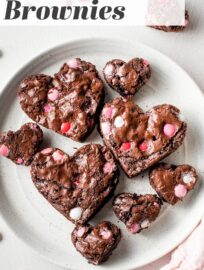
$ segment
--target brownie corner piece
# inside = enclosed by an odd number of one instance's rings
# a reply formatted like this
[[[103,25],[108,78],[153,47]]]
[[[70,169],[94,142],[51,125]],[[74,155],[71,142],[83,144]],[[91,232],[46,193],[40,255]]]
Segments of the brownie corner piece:
[[[117,195],[114,199],[113,204],[113,210],[118,219],[123,222],[130,233],[134,234],[139,233],[143,230],[148,228],[152,222],[156,220],[160,212],[162,204],[162,200],[158,196],[151,194],[138,195],[134,193],[122,193]]]
[[[174,205],[178,202],[184,199],[185,196],[192,190],[193,190],[198,180],[198,176],[195,168],[189,165],[185,164],[176,166],[171,164],[164,163],[160,163],[153,167],[150,172],[149,176],[151,185],[163,201],[164,201],[172,205]]]
[[[25,123],[19,130],[15,131],[1,132],[0,135],[0,155],[6,157],[14,162],[15,164],[29,166],[31,163],[35,154],[36,154],[43,139],[43,133],[41,129],[37,124],[33,123]]]
[[[111,222],[107,221],[103,221],[96,225],[97,226],[92,226],[88,224],[82,225],[77,225],[73,231],[71,237],[73,244],[78,252],[79,252],[87,259],[90,264],[98,265],[108,260],[113,251],[117,246],[120,241],[121,237],[121,232],[119,228]]]
[[[189,25],[190,20],[189,18],[189,14],[187,10],[185,10],[185,21],[184,25],[171,25],[167,26],[163,25],[149,25],[149,27],[166,32],[180,32],[186,29]]]

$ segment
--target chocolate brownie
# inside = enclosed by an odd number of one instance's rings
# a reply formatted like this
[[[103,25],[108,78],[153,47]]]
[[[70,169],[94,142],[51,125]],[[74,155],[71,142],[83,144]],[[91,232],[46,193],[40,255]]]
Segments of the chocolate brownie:
[[[161,163],[156,166],[151,170],[150,175],[150,183],[155,190],[162,199],[166,202],[173,205],[184,198],[189,191],[193,189],[197,182],[198,178],[196,171],[192,166],[188,165],[183,165],[177,166],[164,163]]]
[[[108,62],[104,68],[103,72],[105,79],[109,86],[121,94],[122,96],[127,97],[133,96],[143,85],[147,82],[151,75],[151,70],[148,61],[140,58],[135,58],[126,63],[122,60],[115,59],[113,60]]]
[[[78,149],[72,157],[69,156],[59,149],[53,148],[45,149],[36,155],[32,163],[31,172],[32,179],[37,189],[54,207],[73,223],[84,223],[90,219],[108,200],[112,196],[118,182],[119,172],[114,157],[107,147],[95,144],[89,144]]]
[[[100,131],[105,143],[111,150],[125,172],[130,177],[134,177],[175,151],[182,143],[185,137],[187,125],[179,117],[179,109],[171,105],[166,104],[155,106],[146,113],[131,100],[125,100],[121,98],[117,98],[104,105],[100,118]]]
[[[21,107],[28,116],[36,122],[60,134],[77,141],[83,141],[92,131],[95,125],[104,100],[104,96],[103,83],[94,65],[78,58],[76,59],[72,59],[63,65],[59,72],[52,77],[45,75],[32,75],[22,81],[19,87],[18,91]]]
[[[43,137],[43,133],[39,126],[34,123],[27,123],[22,126],[19,130],[15,132],[10,130],[7,132],[1,132],[0,135],[0,155],[4,156],[11,160],[15,163],[19,165],[23,165],[28,166],[32,161],[33,157],[37,152],[42,141]]]
[[[109,258],[113,251],[117,246],[121,238],[121,233],[119,228],[115,225],[107,221],[102,221],[98,225],[94,227],[88,224],[84,225],[77,225],[72,234],[72,241],[77,251],[81,253],[89,262],[95,265],[98,265],[105,261]]]
[[[185,11],[185,23],[182,27],[181,25],[179,26],[170,26],[172,25],[166,26],[163,25],[159,26],[160,25],[156,26],[149,26],[152,28],[156,28],[154,29],[160,30],[166,32],[179,32],[184,30],[188,27],[189,23],[189,16],[188,11]]]
[[[120,220],[125,223],[126,226],[129,231],[133,234],[139,233],[140,232],[144,229],[148,228],[153,221],[155,221],[159,214],[161,209],[162,201],[155,195],[148,194],[142,195],[133,194],[129,193],[122,193],[118,195],[114,198],[113,204],[113,208],[114,212],[119,219]]]

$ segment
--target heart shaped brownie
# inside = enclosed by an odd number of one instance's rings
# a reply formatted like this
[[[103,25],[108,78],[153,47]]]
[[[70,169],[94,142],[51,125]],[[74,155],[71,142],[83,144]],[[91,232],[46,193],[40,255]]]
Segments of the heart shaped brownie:
[[[18,91],[21,107],[28,116],[36,122],[62,135],[69,137],[74,140],[79,141],[83,141],[93,129],[94,127],[104,99],[103,83],[99,76],[95,66],[80,59],[73,59],[65,63],[60,70],[54,77],[43,75],[33,75],[23,80],[20,85]]]
[[[173,152],[181,145],[184,139],[187,127],[186,123],[179,119],[179,110],[174,106],[165,104],[154,107],[145,114],[132,100],[125,100],[121,98],[116,98],[105,105],[100,116],[100,131],[105,143],[111,150],[127,175],[130,177],[134,177]]]
[[[192,190],[195,186],[197,182],[198,178],[196,171],[192,166],[188,165],[183,165],[177,166],[164,163],[161,163],[156,166],[151,170],[150,175],[150,183],[155,190],[162,199],[166,202],[173,205],[184,198],[190,190]]]
[[[42,141],[43,137],[43,133],[41,129],[36,124],[32,123],[27,123],[22,126],[18,131],[14,132],[13,131],[3,132],[0,133],[0,155],[7,157],[15,163],[19,165],[24,165],[29,166],[32,161],[33,157],[37,152]]]
[[[98,223],[98,225],[94,227],[88,224],[86,225],[78,225],[72,233],[72,241],[76,249],[91,263],[95,265],[98,265],[103,262],[107,260],[112,253],[112,252],[117,246],[121,238],[121,233],[119,228],[115,225],[110,222],[105,221]]]
[[[103,72],[104,74],[105,79],[109,86],[118,92],[123,96],[125,97],[132,96],[147,82],[151,75],[151,70],[148,61],[140,58],[135,58],[126,63],[127,62],[117,59],[108,62],[104,68]]]
[[[55,148],[49,148],[37,153],[32,163],[31,172],[33,182],[38,190],[49,202],[69,220],[74,223],[84,223],[92,217],[108,200],[113,194],[115,188],[118,182],[119,172],[114,157],[107,147],[94,144],[90,144],[82,147],[71,157],[60,150]]]
[[[117,217],[123,222],[124,222],[128,230],[133,234],[139,233],[140,232],[144,229],[148,228],[151,222],[155,221],[159,214],[161,208],[162,202],[156,195],[147,194],[145,195],[140,195],[128,193],[122,193],[118,195],[114,198],[113,205],[113,209]]]

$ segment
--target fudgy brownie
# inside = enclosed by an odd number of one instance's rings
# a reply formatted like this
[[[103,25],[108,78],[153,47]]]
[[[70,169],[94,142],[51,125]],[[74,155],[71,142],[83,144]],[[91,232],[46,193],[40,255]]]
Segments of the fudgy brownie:
[[[126,63],[122,60],[116,59],[113,60],[108,62],[104,68],[103,72],[105,79],[109,86],[121,94],[122,96],[127,97],[132,96],[147,82],[151,75],[151,70],[148,61],[140,58],[135,58]]]
[[[198,178],[196,171],[192,166],[188,165],[183,165],[177,166],[164,163],[161,163],[154,167],[150,172],[150,183],[155,190],[162,199],[166,202],[173,205],[184,198],[189,191],[193,189],[197,182]]]
[[[15,163],[19,165],[23,165],[28,166],[32,161],[33,157],[37,152],[42,141],[43,137],[43,133],[39,126],[34,123],[25,123],[19,130],[15,132],[10,130],[7,132],[1,132],[0,135],[0,155],[7,157]]]
[[[152,28],[156,28],[154,29],[160,30],[166,32],[179,32],[184,30],[188,27],[189,23],[189,14],[187,10],[185,12],[185,25],[181,26],[162,26],[164,25],[160,26],[149,26]]]
[[[104,100],[104,96],[103,83],[94,65],[78,58],[76,59],[72,59],[63,65],[59,72],[52,77],[40,74],[41,75],[33,75],[23,80],[20,85],[18,91],[21,107],[28,116],[36,122],[62,135],[69,137],[74,140],[79,141],[83,141],[93,129],[95,125]]]
[[[136,234],[149,227],[151,222],[155,221],[159,214],[161,208],[162,202],[156,195],[147,194],[138,196],[137,194],[126,193],[122,193],[118,195],[114,198],[113,205],[113,209],[117,217],[123,222],[124,222],[127,228],[132,234]]]
[[[107,147],[95,144],[91,144],[80,147],[72,157],[70,157],[61,150],[54,148],[45,149],[37,154],[32,162],[31,173],[32,179],[37,189],[54,207],[73,223],[84,223],[90,219],[108,200],[112,196],[118,182],[119,172],[114,157]]]
[[[111,150],[127,175],[130,177],[134,177],[175,151],[182,143],[185,137],[187,125],[179,117],[179,109],[171,105],[163,104],[165,105],[159,105],[154,107],[146,113],[131,100],[125,100],[121,98],[117,98],[104,105],[100,118],[100,131],[105,143]]]
[[[76,227],[72,233],[72,241],[77,251],[81,253],[89,262],[95,265],[98,265],[108,259],[112,253],[112,252],[117,246],[121,238],[121,233],[119,228],[115,225],[107,221],[102,221],[98,225],[94,227],[88,224],[84,225],[80,225],[76,226]]]

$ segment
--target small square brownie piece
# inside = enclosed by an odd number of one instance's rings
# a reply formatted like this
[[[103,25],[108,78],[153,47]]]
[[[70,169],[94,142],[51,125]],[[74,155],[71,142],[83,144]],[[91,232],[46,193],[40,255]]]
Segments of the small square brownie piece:
[[[160,25],[152,25],[149,27],[166,32],[180,32],[184,30],[188,27],[189,23],[189,14],[187,10],[185,12],[185,23],[182,27],[181,25],[178,26],[174,25],[176,26],[168,25],[170,26]]]
[[[77,251],[81,253],[88,261],[90,263],[97,265],[101,264],[103,262],[108,260],[113,251],[117,246],[121,238],[121,232],[119,228],[115,225],[108,221],[104,221],[93,227],[89,224],[83,225],[77,225],[71,235],[72,241]]]

